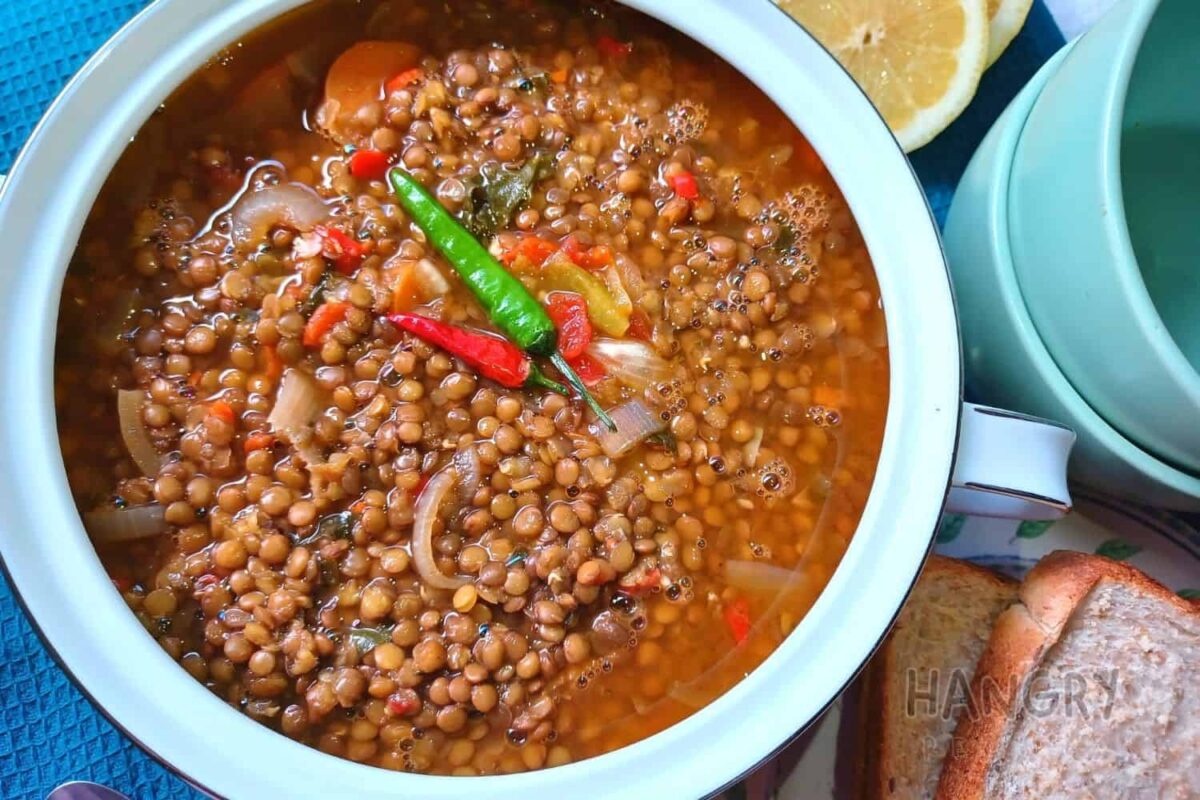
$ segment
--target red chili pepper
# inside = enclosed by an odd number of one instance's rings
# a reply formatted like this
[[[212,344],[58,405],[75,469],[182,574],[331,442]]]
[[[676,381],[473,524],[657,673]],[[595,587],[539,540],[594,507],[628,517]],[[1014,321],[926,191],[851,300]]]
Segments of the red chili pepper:
[[[723,614],[726,623],[735,642],[739,645],[746,641],[752,626],[749,603],[745,597],[739,597],[726,605]]]
[[[324,303],[316,309],[306,324],[302,336],[302,343],[307,347],[319,347],[326,334],[338,323],[344,320],[350,308],[350,302],[332,301]]]
[[[586,301],[581,295],[571,292],[556,291],[548,294],[545,303],[549,315],[558,330],[559,336],[558,343],[559,351],[569,362],[584,354],[593,337],[593,332]]]
[[[633,49],[632,43],[626,42],[622,42],[610,36],[602,35],[596,41],[597,50],[603,55],[612,58],[622,58],[629,55]]]
[[[420,81],[424,78],[424,71],[420,68],[411,68],[400,73],[385,83],[385,90],[388,95],[394,92],[408,87]]]
[[[695,176],[689,172],[685,171],[681,171],[671,176],[668,180],[670,186],[676,195],[682,198],[690,200],[694,200],[700,198],[700,190]]]
[[[349,160],[349,169],[353,177],[364,180],[383,180],[390,165],[390,156],[383,151],[366,149],[354,151]]]
[[[653,334],[653,327],[647,314],[639,308],[635,308],[631,314],[627,331],[629,337],[648,342],[652,340]]]
[[[566,395],[565,388],[545,377],[520,348],[507,340],[493,334],[459,328],[421,315],[394,313],[386,317],[396,326],[456,356],[482,376],[509,388],[520,388],[528,386],[540,386]]]
[[[350,275],[360,266],[367,254],[367,246],[338,229],[326,226],[318,226],[315,230],[322,239],[323,247],[323,255],[334,263],[336,270],[341,274]]]

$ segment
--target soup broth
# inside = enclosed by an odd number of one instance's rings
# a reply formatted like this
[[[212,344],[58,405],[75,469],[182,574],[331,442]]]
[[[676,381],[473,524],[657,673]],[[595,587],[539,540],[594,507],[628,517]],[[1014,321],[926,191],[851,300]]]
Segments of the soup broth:
[[[144,126],[112,173],[87,223],[64,287],[55,373],[62,450],[75,499],[116,590],[169,655],[231,706],[285,735],[335,755],[390,769],[457,775],[497,774],[553,766],[610,751],[658,732],[714,700],[766,659],[803,618],[847,550],[873,481],[887,404],[887,333],[871,261],[845,202],[811,145],[768,99],[719,58],[652,20],[612,4],[526,1],[321,2],[306,6],[228,48],[177,91]],[[490,252],[558,324],[558,348],[618,427],[609,432],[559,368],[478,333],[511,334],[440,249],[445,230],[419,227],[386,182],[391,167],[416,180]],[[567,393],[520,381],[532,364]],[[455,348],[428,332],[437,323],[455,326]]]

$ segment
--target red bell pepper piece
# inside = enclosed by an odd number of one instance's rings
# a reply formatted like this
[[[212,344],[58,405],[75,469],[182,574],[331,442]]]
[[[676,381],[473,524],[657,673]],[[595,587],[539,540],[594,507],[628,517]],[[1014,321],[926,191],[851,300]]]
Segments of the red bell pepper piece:
[[[668,180],[669,185],[677,196],[689,200],[694,200],[700,198],[700,190],[695,176],[691,173],[686,171],[682,171],[671,176]]]
[[[388,95],[394,92],[408,87],[423,80],[425,76],[424,71],[420,68],[411,68],[400,73],[385,83],[385,90]]]
[[[610,36],[602,35],[596,41],[596,45],[599,52],[603,55],[610,58],[623,58],[631,54],[633,47],[632,43],[626,42],[622,42]]]
[[[726,605],[723,614],[727,626],[736,643],[740,645],[746,641],[752,626],[749,603],[745,597],[739,597]]]
[[[378,150],[363,149],[354,151],[349,160],[349,170],[354,177],[363,180],[383,180],[390,165],[391,158],[387,153]]]
[[[333,262],[336,270],[341,274],[350,275],[360,266],[367,254],[367,248],[363,243],[356,240],[338,229],[326,226],[318,226],[315,230],[321,238],[323,246],[322,254],[328,259]]]

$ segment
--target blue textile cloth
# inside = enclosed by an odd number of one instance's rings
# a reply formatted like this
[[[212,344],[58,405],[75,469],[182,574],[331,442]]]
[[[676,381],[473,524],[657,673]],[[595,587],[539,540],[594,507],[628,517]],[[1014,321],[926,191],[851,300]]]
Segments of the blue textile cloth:
[[[197,793],[134,745],[97,712],[54,662],[35,634],[4,578],[0,575],[0,799],[43,798],[54,786],[69,780],[90,780],[111,786],[137,800],[200,797]],[[6,171],[38,119],[65,82],[111,34],[146,4],[146,0],[0,0],[1,17],[5,22],[0,58],[0,172]],[[1061,33],[1039,0],[1021,34],[984,77],[976,98],[959,120],[912,159],[939,222],[943,221],[959,177],[990,124],[1040,65],[1064,43]]]

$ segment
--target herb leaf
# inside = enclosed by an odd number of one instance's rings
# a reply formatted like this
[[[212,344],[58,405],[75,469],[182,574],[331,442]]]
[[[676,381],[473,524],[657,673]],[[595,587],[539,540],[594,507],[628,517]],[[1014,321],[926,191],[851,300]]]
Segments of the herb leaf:
[[[361,656],[378,646],[390,642],[392,634],[392,626],[382,626],[380,627],[358,627],[349,629],[347,633],[349,640]]]
[[[554,158],[550,152],[540,151],[533,155],[518,169],[514,170],[506,168],[497,162],[490,162],[484,165],[477,176],[467,181],[468,194],[457,217],[476,237],[484,239],[509,226],[514,216],[530,200],[534,185],[552,174]]]
[[[507,81],[505,85],[511,88],[527,93],[538,91],[544,91],[549,88],[550,82],[549,75],[543,70],[519,70],[515,76]]]
[[[658,446],[673,453],[677,451],[678,443],[674,434],[668,430],[664,430],[646,437],[647,442]]]
[[[321,538],[340,539],[351,540],[354,517],[351,511],[342,511],[322,517],[318,522],[312,534],[298,541],[297,545],[305,545],[310,544]]]

